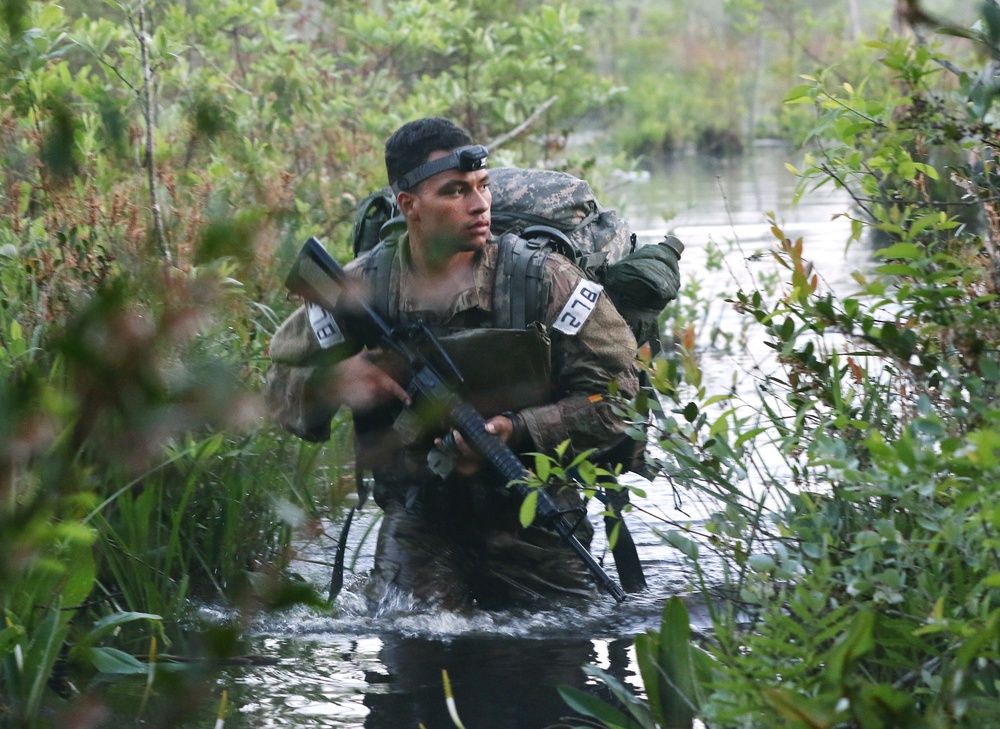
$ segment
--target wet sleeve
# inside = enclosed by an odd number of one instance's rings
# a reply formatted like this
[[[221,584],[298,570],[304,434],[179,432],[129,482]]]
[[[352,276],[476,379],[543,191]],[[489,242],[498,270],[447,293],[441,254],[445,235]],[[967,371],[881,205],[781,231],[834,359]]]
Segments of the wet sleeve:
[[[324,395],[324,384],[333,365],[358,350],[349,343],[324,349],[311,323],[306,306],[297,309],[280,327],[272,339],[270,349],[272,364],[266,376],[266,402],[270,414],[279,425],[301,438],[311,441],[323,441],[329,439],[331,433],[330,422],[337,409]]]
[[[535,447],[543,451],[550,451],[568,438],[577,452],[593,448],[603,452],[619,443],[626,434],[627,419],[615,411],[616,399],[633,397],[639,388],[635,364],[636,342],[630,329],[604,291],[600,293],[582,326],[571,335],[553,326],[564,312],[583,276],[572,264],[558,256],[551,256],[547,269],[552,281],[552,298],[546,323],[551,332],[553,377],[557,398],[554,403],[524,410],[521,414]]]

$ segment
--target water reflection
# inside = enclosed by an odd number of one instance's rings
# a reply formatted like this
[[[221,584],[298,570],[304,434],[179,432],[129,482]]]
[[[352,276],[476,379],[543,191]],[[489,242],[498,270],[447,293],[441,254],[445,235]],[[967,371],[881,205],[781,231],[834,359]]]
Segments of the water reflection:
[[[245,669],[223,679],[239,712],[228,725],[250,727],[365,727],[371,729],[398,729],[423,725],[429,729],[453,726],[445,700],[441,670],[448,672],[458,713],[467,726],[482,729],[536,728],[557,724],[562,718],[573,715],[558,693],[558,685],[572,686],[607,699],[604,685],[587,679],[581,666],[596,663],[626,684],[638,686],[631,639],[593,640],[582,638],[521,638],[502,635],[446,637],[387,635],[357,639],[316,635],[265,639],[261,649],[285,656],[280,665]]]
[[[416,726],[421,723],[428,727],[446,727],[451,725],[442,690],[441,670],[448,671],[459,715],[466,725],[480,729],[506,729],[519,726],[541,727],[557,721],[569,712],[555,689],[560,683],[584,688],[583,665],[595,658],[591,642],[585,639],[526,640],[521,639],[465,637],[454,640],[429,640],[422,638],[392,637],[384,642],[379,656],[388,673],[384,692],[367,693],[364,704],[371,710],[363,726],[372,729],[393,729]]]

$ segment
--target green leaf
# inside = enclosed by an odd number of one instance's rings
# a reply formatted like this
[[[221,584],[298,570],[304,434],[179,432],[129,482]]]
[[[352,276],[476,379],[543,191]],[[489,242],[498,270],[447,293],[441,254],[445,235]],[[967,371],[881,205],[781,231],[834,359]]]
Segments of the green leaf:
[[[584,673],[603,681],[616,699],[628,712],[635,720],[642,729],[657,729],[656,723],[645,698],[636,696],[633,689],[624,685],[618,678],[597,666],[589,665],[583,667]]]
[[[139,620],[162,621],[161,616],[149,613],[133,612],[118,612],[105,617],[96,622],[93,628],[80,639],[80,645],[92,645],[106,636],[117,630],[122,625]]]
[[[813,85],[805,84],[803,85],[799,85],[789,90],[784,100],[784,103],[791,103],[811,100],[808,96],[809,92],[815,87]],[[794,170],[793,168],[793,174],[798,174]]]
[[[62,593],[64,608],[75,608],[82,604],[92,593],[96,580],[96,566],[92,551],[88,546],[77,550],[70,561],[67,578]]]
[[[912,243],[899,243],[876,251],[875,255],[888,259],[898,259],[915,260],[923,257],[923,252],[920,247]]]
[[[811,729],[828,729],[838,723],[835,708],[821,699],[810,698],[796,695],[786,689],[768,688],[763,690],[762,695],[766,702],[783,718],[794,722],[793,726]]]
[[[658,670],[658,637],[656,631],[648,631],[647,633],[636,637],[635,642],[636,657],[642,682],[645,688],[651,712],[661,725],[662,717],[660,709],[662,705],[661,692],[661,683]]]
[[[531,490],[524,499],[521,504],[519,511],[519,519],[521,526],[526,528],[531,525],[534,521],[536,514],[539,495],[537,490]]]
[[[658,666],[662,683],[660,691],[660,714],[663,726],[671,728],[690,727],[693,721],[696,702],[695,681],[690,653],[690,622],[688,612],[682,600],[675,596],[670,598],[664,606],[659,637]]]
[[[981,10],[989,39],[994,46],[1000,45],[1000,7],[994,2],[987,1],[982,3]]]
[[[89,662],[98,671],[105,674],[126,675],[146,674],[149,669],[148,665],[140,661],[133,656],[117,649],[106,647],[90,647],[74,651],[75,658]]]
[[[920,272],[916,267],[900,264],[885,264],[880,266],[876,267],[875,271],[880,274],[885,275],[891,275],[915,277],[919,276]]]
[[[676,530],[671,530],[661,535],[669,544],[679,550],[690,559],[697,560],[699,551],[697,543],[689,539]]]
[[[535,472],[539,481],[544,484],[548,480],[551,470],[552,461],[549,457],[543,454],[535,454]]]
[[[873,633],[875,622],[875,612],[868,610],[864,610],[856,616],[847,632],[837,641],[830,652],[824,676],[824,680],[833,688],[840,688],[844,683],[848,672],[856,661],[875,647]]]
[[[699,411],[698,405],[694,402],[689,402],[682,411],[682,413],[686,421],[690,423],[694,421],[698,417]]]
[[[586,716],[592,717],[600,721],[609,729],[628,729],[629,721],[625,714],[596,697],[586,693],[579,689],[569,686],[559,686],[557,690],[565,702],[574,710]]]
[[[745,443],[757,437],[757,436],[766,432],[766,428],[755,428],[740,435],[736,440],[733,447],[735,451],[740,448]]]
[[[10,654],[15,646],[23,641],[25,637],[25,631],[23,627],[19,625],[13,625],[0,631],[0,658]]]

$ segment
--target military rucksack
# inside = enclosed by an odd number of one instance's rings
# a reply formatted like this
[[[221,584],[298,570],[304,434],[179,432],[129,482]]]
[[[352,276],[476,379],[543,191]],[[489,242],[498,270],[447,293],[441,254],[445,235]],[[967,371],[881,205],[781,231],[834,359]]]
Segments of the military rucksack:
[[[674,235],[657,244],[636,248],[636,237],[616,211],[602,208],[588,182],[563,172],[507,167],[490,169],[490,188],[493,196],[491,230],[497,239],[510,232],[518,233],[518,241],[505,253],[519,263],[512,267],[510,300],[516,304],[509,321],[511,328],[522,328],[540,317],[545,298],[535,289],[545,257],[554,250],[570,259],[591,279],[601,284],[641,344],[649,343],[656,352],[659,348],[658,315],[677,294],[680,285],[679,260],[684,246]],[[406,229],[388,186],[369,195],[359,206],[354,220],[353,247],[355,257],[372,249],[380,241],[396,238]]]

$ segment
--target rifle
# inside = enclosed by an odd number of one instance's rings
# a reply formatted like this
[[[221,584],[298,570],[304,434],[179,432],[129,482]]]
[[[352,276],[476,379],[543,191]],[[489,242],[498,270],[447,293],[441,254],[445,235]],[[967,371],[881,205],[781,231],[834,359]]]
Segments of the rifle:
[[[425,408],[445,414],[446,421],[489,463],[523,499],[532,491],[526,484],[530,474],[514,452],[500,439],[486,431],[484,419],[474,407],[462,401],[455,388],[463,383],[462,375],[429,328],[422,324],[393,328],[361,297],[353,294],[343,269],[314,237],[304,244],[285,282],[287,289],[332,312],[341,308],[344,296],[349,297],[349,305],[357,309],[370,326],[366,346],[392,352],[400,358],[411,376],[406,388],[413,404],[410,413]],[[625,593],[574,535],[574,528],[544,490],[539,490],[536,515],[542,525],[557,532],[581,559],[599,586],[620,602],[624,601]]]

